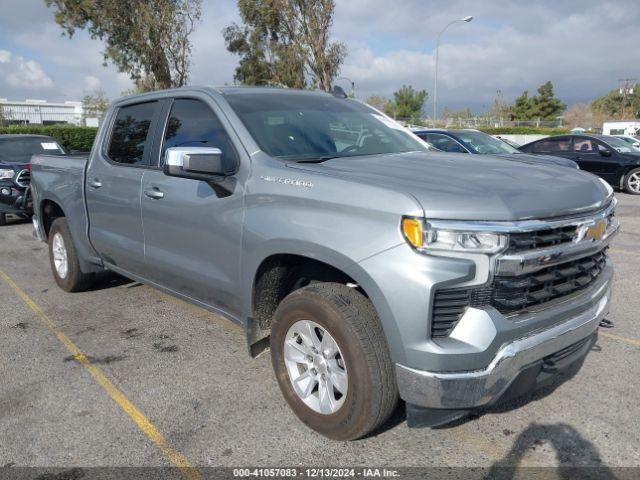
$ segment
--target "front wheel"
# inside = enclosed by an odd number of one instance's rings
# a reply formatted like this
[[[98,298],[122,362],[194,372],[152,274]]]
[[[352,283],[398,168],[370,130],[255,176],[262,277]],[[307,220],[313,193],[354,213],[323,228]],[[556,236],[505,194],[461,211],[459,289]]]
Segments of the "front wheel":
[[[636,195],[640,195],[640,168],[637,168],[630,171],[626,176],[624,181],[624,185],[625,189],[628,193]]]
[[[6,215],[5,213],[0,213],[0,226],[2,226],[6,225],[7,222]]]
[[[318,283],[297,290],[286,297],[276,310],[271,331],[271,351],[273,367],[282,393],[295,414],[309,427],[330,438],[338,440],[353,440],[364,436],[381,426],[395,410],[398,397],[394,368],[380,323],[371,302],[359,292],[342,284],[332,283]]]

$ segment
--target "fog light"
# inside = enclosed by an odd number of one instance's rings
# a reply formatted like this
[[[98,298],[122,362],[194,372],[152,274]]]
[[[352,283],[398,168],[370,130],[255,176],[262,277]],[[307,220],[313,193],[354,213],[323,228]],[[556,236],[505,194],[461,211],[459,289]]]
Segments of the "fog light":
[[[1,194],[4,195],[10,195],[11,192],[10,189],[6,188],[2,188],[0,191]]]

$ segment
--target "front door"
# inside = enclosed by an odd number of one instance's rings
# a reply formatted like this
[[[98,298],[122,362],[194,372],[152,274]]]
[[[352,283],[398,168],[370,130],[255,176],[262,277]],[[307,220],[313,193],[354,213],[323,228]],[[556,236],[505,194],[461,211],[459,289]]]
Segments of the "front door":
[[[142,184],[142,215],[145,239],[145,277],[160,285],[233,314],[240,310],[239,279],[243,199],[241,182],[233,175],[219,184],[199,180],[169,177],[159,169],[145,171]],[[200,146],[220,148],[223,160],[229,163],[231,171],[239,165],[238,154],[230,138],[211,105],[200,99],[178,98],[173,101],[167,122],[160,154],[161,163],[167,148]]]
[[[89,218],[89,236],[93,246],[105,262],[135,274],[139,274],[144,264],[144,240],[140,215],[141,209],[140,201],[142,177],[149,160],[151,127],[159,114],[159,101],[124,105],[117,109],[109,137],[104,150],[94,152],[86,174],[86,199]]]
[[[579,165],[581,169],[602,177],[608,180],[612,173],[615,174],[615,168],[612,168],[610,158],[601,154],[601,148],[606,150],[606,147],[595,140],[588,137],[573,137],[573,148],[574,154],[572,158]]]

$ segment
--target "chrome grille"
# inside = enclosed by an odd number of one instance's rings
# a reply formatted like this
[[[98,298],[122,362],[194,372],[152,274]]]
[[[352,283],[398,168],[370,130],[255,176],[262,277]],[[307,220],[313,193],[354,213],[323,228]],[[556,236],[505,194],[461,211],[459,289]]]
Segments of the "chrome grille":
[[[570,225],[556,228],[526,232],[511,233],[509,237],[509,246],[508,251],[524,251],[552,247],[571,242],[576,235],[577,225]]]
[[[587,288],[596,281],[606,264],[607,258],[606,249],[592,255],[539,270],[533,273],[517,276],[496,276],[490,286],[459,289],[443,289],[435,292],[431,318],[431,336],[435,338],[448,336],[469,307],[478,307],[492,306],[504,315],[516,313]]]

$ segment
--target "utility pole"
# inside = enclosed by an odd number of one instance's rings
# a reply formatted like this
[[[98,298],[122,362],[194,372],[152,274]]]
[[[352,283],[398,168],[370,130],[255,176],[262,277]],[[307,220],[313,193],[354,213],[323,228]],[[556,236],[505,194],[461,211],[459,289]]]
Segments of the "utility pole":
[[[473,16],[464,16],[466,17],[449,22],[443,29],[439,31],[436,38],[435,55],[434,83],[433,100],[433,119],[434,127],[436,127],[437,115],[437,90],[438,68],[439,48],[441,35],[447,30],[447,28],[454,24],[454,23],[461,22],[469,23],[473,20]]]
[[[625,120],[625,111],[627,96],[634,93],[633,83],[638,79],[632,78],[624,78],[618,80],[621,85],[619,92],[622,96],[621,115],[621,120]]]

